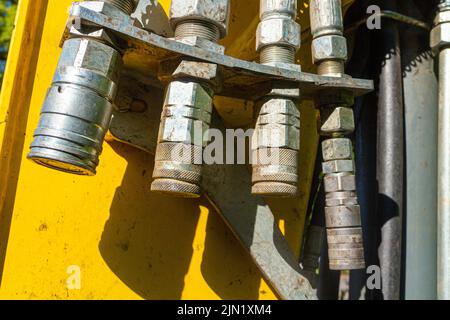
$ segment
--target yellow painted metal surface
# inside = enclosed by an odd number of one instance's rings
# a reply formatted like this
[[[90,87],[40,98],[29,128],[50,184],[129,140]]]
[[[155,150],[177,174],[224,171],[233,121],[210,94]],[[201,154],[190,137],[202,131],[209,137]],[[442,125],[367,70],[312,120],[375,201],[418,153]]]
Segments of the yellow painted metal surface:
[[[59,42],[72,0],[20,0],[18,17],[0,101],[0,299],[7,299],[211,299],[276,299],[247,254],[218,215],[205,199],[193,200],[176,199],[152,194],[150,190],[153,157],[143,152],[116,142],[105,143],[97,176],[91,178],[74,176],[50,170],[26,160],[26,154],[39,118],[39,112],[59,57]],[[318,138],[316,134],[316,112],[310,103],[302,105],[302,152],[300,169],[301,196],[294,200],[271,200],[270,204],[292,249],[299,254]],[[254,31],[257,23],[258,0],[242,1],[234,0],[230,36],[224,41],[231,56],[254,59]],[[242,115],[236,106],[228,101],[220,103],[221,109],[236,119],[251,118],[252,112],[247,109]],[[309,45],[304,45],[299,56],[305,70],[310,69]],[[308,24],[305,4],[301,9],[301,21],[304,26]],[[161,4],[167,12],[171,0],[162,0]]]

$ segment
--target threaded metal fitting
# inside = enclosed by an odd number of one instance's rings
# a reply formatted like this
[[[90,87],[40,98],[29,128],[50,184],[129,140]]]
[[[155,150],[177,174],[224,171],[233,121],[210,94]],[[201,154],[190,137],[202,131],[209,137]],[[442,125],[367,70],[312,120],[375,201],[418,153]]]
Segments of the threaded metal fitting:
[[[103,0],[104,2],[109,3],[115,6],[116,7],[129,15],[131,15],[134,11],[137,5],[138,1],[139,0]]]
[[[215,25],[218,30],[219,30],[220,38],[227,36],[229,18],[230,16],[230,0],[172,0],[170,10],[170,21],[173,28],[176,29],[178,25],[184,21],[189,21],[191,24],[194,20],[196,24],[201,21]],[[201,37],[201,34],[193,34],[191,35]],[[199,28],[195,25],[195,29]],[[202,34],[204,31],[200,31]]]
[[[326,197],[325,211],[329,260],[329,266],[331,270],[338,270],[361,269],[365,267],[360,210],[356,193],[356,182],[354,172],[353,153],[351,140],[343,137],[354,131],[354,117],[349,102],[347,93],[343,91],[323,93],[320,103],[322,122],[320,134],[334,138],[325,140],[322,144],[323,166],[325,171],[324,186]],[[343,24],[341,0],[310,0],[311,31],[313,36],[312,49],[313,62],[317,65],[318,75],[342,77],[344,73],[344,64],[347,58],[347,45],[343,33]]]
[[[344,68],[344,61],[332,60],[321,61],[317,66],[317,73],[324,76],[331,75],[342,75],[345,73]]]
[[[298,193],[298,155],[300,144],[300,114],[295,101],[289,99],[278,97],[269,97],[264,104],[260,108],[253,139],[253,158],[252,193],[257,195],[283,197],[295,197]]]
[[[256,49],[259,51],[268,46],[290,47],[293,48],[294,54],[300,47],[301,43],[301,26],[289,17],[276,15],[262,19],[258,26],[256,37]]]
[[[180,38],[194,36],[200,37],[213,42],[218,42],[220,38],[220,31],[218,27],[214,24],[210,22],[201,20],[185,20],[176,25],[175,31],[175,37]]]
[[[359,269],[365,267],[364,258],[364,251],[362,243],[362,235],[360,210],[356,193],[356,182],[354,173],[353,150],[351,139],[339,137],[325,140],[322,143],[323,166],[325,170],[324,183],[324,188],[326,195],[325,213],[329,254],[329,265],[331,270],[338,270]],[[338,102],[333,113],[327,110],[321,114],[333,117],[332,122],[337,123],[333,126],[337,136],[342,136],[341,128],[341,124],[346,122],[346,118],[353,118],[353,114],[349,114],[350,110],[346,109],[342,113]],[[332,132],[327,131],[321,133],[332,136]],[[352,131],[352,126],[344,126],[348,128],[348,131]],[[331,105],[326,105],[327,109]]]
[[[39,164],[55,169],[75,174],[86,175],[94,175],[98,164],[104,138],[110,124],[112,113],[112,104],[117,91],[117,84],[122,63],[120,54],[114,49],[96,40],[77,38],[67,40],[64,44],[57,70],[43,106],[38,127],[35,131],[28,158]]]
[[[276,63],[280,63],[295,64],[295,55],[296,53],[295,48],[287,46],[271,45],[265,47],[261,49],[260,54],[260,63],[263,64]]]

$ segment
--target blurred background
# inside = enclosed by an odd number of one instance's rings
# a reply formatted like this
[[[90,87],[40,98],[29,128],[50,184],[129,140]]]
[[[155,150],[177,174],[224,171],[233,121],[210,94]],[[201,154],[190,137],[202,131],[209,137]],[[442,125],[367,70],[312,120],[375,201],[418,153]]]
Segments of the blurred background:
[[[18,0],[0,0],[0,89],[5,69],[11,35],[13,30]]]

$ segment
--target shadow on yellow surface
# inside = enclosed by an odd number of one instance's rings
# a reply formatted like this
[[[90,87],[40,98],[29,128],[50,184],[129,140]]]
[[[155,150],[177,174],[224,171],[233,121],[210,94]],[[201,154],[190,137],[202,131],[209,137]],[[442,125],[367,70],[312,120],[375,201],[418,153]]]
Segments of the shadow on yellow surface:
[[[22,7],[28,9],[15,28],[21,31],[14,44],[16,67],[5,78],[4,88],[9,88],[9,97],[2,99],[0,126],[2,136],[0,170],[0,277],[3,296],[27,298],[32,296],[36,298],[136,298],[134,293],[145,299],[211,298],[238,299],[274,298],[249,256],[239,244],[232,233],[206,199],[185,200],[151,194],[150,187],[154,156],[117,142],[105,146],[98,176],[89,179],[52,172],[22,161],[29,146],[24,144],[24,133],[30,141],[46,91],[51,80],[59,53],[58,44],[71,0],[36,0],[31,3],[24,1]],[[317,143],[315,124],[315,112],[310,106],[302,110],[302,142],[301,178],[302,197],[291,201],[279,200],[271,202],[277,225],[281,224],[292,250],[298,255],[303,229],[305,211]],[[254,30],[257,20],[257,2],[233,1],[233,13],[230,37],[225,41],[230,53],[238,57],[254,54]],[[67,265],[79,264],[83,271],[83,290],[69,292],[65,285]],[[170,0],[160,1],[166,12]],[[242,112],[239,104],[232,106]],[[8,255],[5,246],[9,240]],[[302,51],[310,52],[306,45]],[[42,34],[44,19],[46,26]],[[242,118],[238,112],[235,117]]]
[[[237,245],[237,241],[204,197],[198,200],[182,199],[156,195],[149,190],[154,161],[152,156],[128,146],[113,142],[111,146],[117,153],[129,161],[121,186],[117,188],[110,210],[110,217],[105,226],[99,246],[102,257],[114,273],[131,289],[145,299],[181,299],[185,283],[185,277],[188,272],[194,250],[202,251],[201,271],[210,288],[222,299],[258,299],[261,277],[243,248]],[[207,207],[209,212],[206,229],[204,249],[193,245],[200,212],[199,207]],[[224,264],[224,261],[236,261],[233,265]],[[245,290],[237,290],[241,285]]]

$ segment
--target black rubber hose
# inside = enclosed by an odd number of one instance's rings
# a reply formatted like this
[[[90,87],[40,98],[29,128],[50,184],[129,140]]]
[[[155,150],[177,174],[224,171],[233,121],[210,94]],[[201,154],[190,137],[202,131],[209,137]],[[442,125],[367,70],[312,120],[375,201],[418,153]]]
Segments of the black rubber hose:
[[[356,99],[354,108],[356,129],[354,138],[355,144],[356,187],[360,205],[366,266],[379,265],[377,250],[380,236],[378,220],[376,214],[377,193],[376,172],[376,149],[377,127],[377,92],[376,91]],[[376,49],[378,45],[376,41],[376,32],[370,30],[363,25],[358,29],[354,29],[346,35],[352,45],[351,57],[346,69],[346,73],[356,78],[374,79],[378,78],[380,67],[373,62],[377,57]],[[365,270],[352,270],[350,274],[349,293],[349,300],[356,300],[360,299],[375,300],[381,299],[381,290],[367,290],[366,285],[368,275]],[[348,11],[345,18],[345,26],[350,26],[366,15],[367,6],[374,4],[374,0],[363,0],[356,2]]]
[[[381,242],[378,250],[381,270],[383,299],[388,300],[398,300],[400,296],[402,233],[403,186],[404,178],[404,119],[402,70],[399,35],[397,22],[384,18],[380,32],[380,56],[381,70],[379,84],[377,143],[377,169],[378,195],[377,214],[380,220],[381,236]],[[397,0],[382,0],[383,10],[397,11]]]

